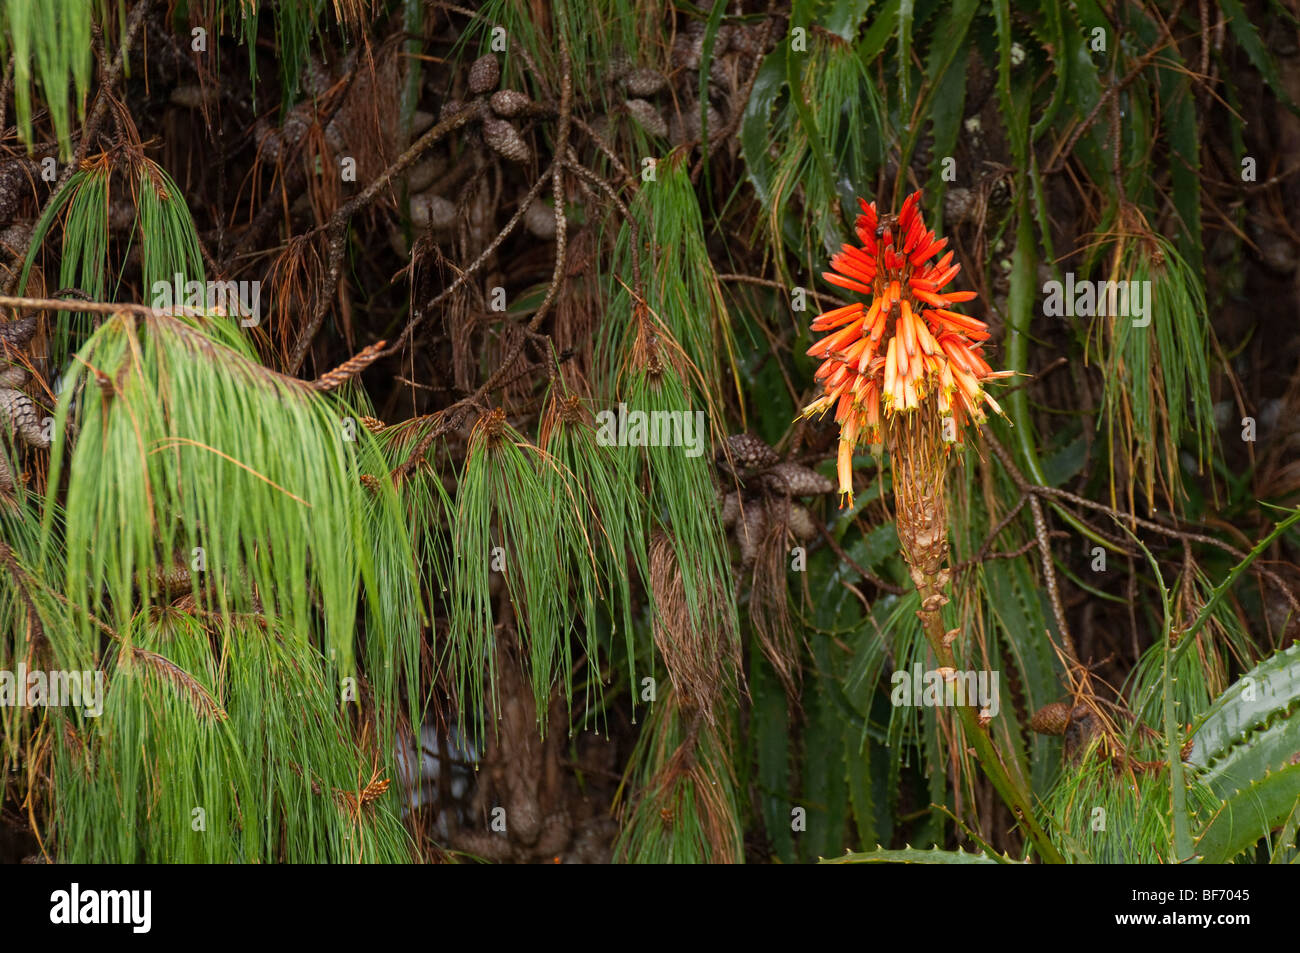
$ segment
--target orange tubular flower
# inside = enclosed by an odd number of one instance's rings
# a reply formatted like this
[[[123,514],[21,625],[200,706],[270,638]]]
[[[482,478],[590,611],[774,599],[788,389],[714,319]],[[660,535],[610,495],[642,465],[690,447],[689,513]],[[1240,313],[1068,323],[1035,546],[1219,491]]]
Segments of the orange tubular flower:
[[[834,409],[841,431],[838,461],[840,491],[852,506],[851,459],[858,442],[882,443],[882,425],[894,416],[915,411],[931,400],[941,416],[953,418],[953,434],[959,442],[967,420],[984,421],[983,403],[1000,413],[1000,407],[982,388],[986,380],[1010,376],[1012,372],[994,372],[982,356],[982,343],[990,337],[985,323],[953,310],[952,306],[976,298],[974,291],[943,291],[961,270],[950,251],[933,261],[948,243],[926,229],[920,211],[920,190],[907,197],[898,216],[878,216],[876,205],[860,200],[862,211],[855,224],[860,247],[845,244],[822,277],[837,286],[869,296],[869,304],[855,303],[818,315],[810,329],[829,332],[806,352],[825,361],[814,375],[824,393],[804,410],[805,416]]]

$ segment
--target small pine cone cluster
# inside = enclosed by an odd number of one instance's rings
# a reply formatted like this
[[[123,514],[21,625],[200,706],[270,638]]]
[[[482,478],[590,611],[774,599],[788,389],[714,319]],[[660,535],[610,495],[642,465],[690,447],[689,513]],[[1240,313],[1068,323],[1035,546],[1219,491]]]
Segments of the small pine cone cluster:
[[[721,494],[721,505],[724,527],[730,527],[740,551],[742,567],[752,566],[770,531],[784,527],[800,542],[809,542],[818,535],[818,524],[809,510],[801,503],[789,499],[779,500],[772,498],[743,498],[739,492]],[[775,533],[772,538],[784,545],[785,533]]]
[[[1062,702],[1055,702],[1044,706],[1034,713],[1030,721],[1030,727],[1036,733],[1063,737],[1066,759],[1077,760],[1102,730],[1099,719],[1093,709],[1084,704],[1072,705]]]
[[[494,54],[486,54],[473,61],[468,70],[467,91],[474,99],[469,103],[449,98],[441,107],[440,120],[445,121],[459,115],[465,110],[474,110],[474,121],[478,122],[482,142],[495,153],[508,161],[520,163],[529,161],[532,156],[531,149],[518,130],[509,120],[526,115],[533,104],[527,95],[516,90],[498,89],[501,79],[500,63]]]
[[[668,137],[670,128],[662,107],[649,99],[669,89],[666,75],[654,69],[641,67],[620,72],[618,82],[625,97],[623,110],[642,130],[650,135],[661,138]]]
[[[830,479],[801,464],[783,461],[771,447],[754,435],[743,433],[728,437],[726,452],[718,453],[717,464],[723,475],[724,489],[719,495],[723,527],[731,528],[740,552],[742,568],[753,565],[764,542],[771,540],[784,547],[787,531],[801,542],[808,542],[818,536],[818,525],[812,514],[798,499],[833,492],[834,484]],[[728,482],[737,487],[729,490]]]
[[[802,497],[822,494],[834,491],[834,483],[828,478],[817,472],[798,464],[785,462],[769,468],[758,477],[761,485],[776,493],[791,497]]]

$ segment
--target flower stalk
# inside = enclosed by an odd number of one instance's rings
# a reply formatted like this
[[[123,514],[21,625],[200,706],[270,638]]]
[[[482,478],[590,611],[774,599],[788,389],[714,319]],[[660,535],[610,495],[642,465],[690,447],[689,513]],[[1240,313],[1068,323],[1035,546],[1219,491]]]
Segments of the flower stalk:
[[[825,280],[871,298],[818,315],[811,329],[832,332],[815,343],[807,353],[824,359],[815,376],[824,393],[803,410],[806,416],[834,409],[840,432],[837,467],[842,501],[852,506],[852,457],[859,443],[884,444],[890,452],[899,543],[921,600],[918,618],[942,670],[957,670],[955,646],[961,630],[945,631],[941,615],[949,586],[946,476],[953,446],[962,443],[965,426],[985,420],[984,405],[1001,414],[1001,408],[984,389],[985,382],[1013,375],[1011,371],[994,371],[983,357],[983,344],[990,336],[985,323],[954,310],[955,305],[972,300],[975,292],[943,290],[961,271],[950,252],[932,261],[948,244],[923,225],[919,191],[907,197],[898,215],[879,215],[874,203],[862,202],[855,229],[861,246],[845,245],[833,259]],[[1023,778],[1007,770],[988,732],[988,718],[972,705],[955,706],[966,738],[989,779],[1045,862],[1061,862],[1061,857],[1035,818],[1031,794]]]

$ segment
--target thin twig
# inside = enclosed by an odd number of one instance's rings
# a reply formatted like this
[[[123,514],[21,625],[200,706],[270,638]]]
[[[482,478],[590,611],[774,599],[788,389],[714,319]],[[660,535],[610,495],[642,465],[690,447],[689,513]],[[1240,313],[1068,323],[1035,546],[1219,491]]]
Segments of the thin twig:
[[[340,277],[346,244],[347,225],[352,215],[368,205],[389,185],[394,177],[402,173],[433,145],[449,133],[465,125],[475,117],[475,112],[467,107],[432,127],[400,157],[358,194],[338,208],[324,228],[328,236],[328,271],[319,293],[312,317],[298,336],[286,367],[287,374],[296,374],[301,366],[311,342],[322,325]]]
[[[1174,44],[1173,38],[1166,29],[1167,40],[1146,52],[1139,60],[1137,64],[1120,82],[1111,84],[1096,103],[1086,119],[1075,128],[1064,144],[1056,150],[1043,174],[1049,175],[1060,172],[1078,140],[1092,125],[1100,112],[1112,98],[1132,83],[1148,66],[1155,57],[1167,47]],[[1180,0],[1174,11],[1173,20],[1181,11],[1184,0]]]
[[[544,300],[530,321],[528,329],[536,331],[555,301],[564,276],[567,244],[567,225],[563,162],[569,147],[573,98],[572,66],[563,6],[557,5],[555,9],[558,20],[556,28],[561,55],[562,71],[559,122],[554,149],[555,160],[551,167],[555,228],[555,261],[552,278]]]
[[[905,592],[904,588],[885,581],[859,565],[843,550],[825,527],[818,522],[817,527],[823,539],[840,560],[881,591],[901,596]]]
[[[595,173],[580,164],[565,160],[564,164],[566,168],[583,178],[601,190],[620,211],[629,229],[631,258],[633,274],[633,292],[638,300],[644,300],[644,289],[641,270],[639,225],[626,204],[618,197],[617,192],[612,185]]]
[[[380,356],[389,356],[401,350],[428,313],[458,290],[484,266],[494,252],[518,226],[530,206],[551,178],[551,169],[549,168],[534,184],[520,202],[518,209],[504,227],[471,264],[465,268],[457,278],[416,312],[396,340],[383,351]]]
[[[638,188],[637,180],[629,171],[620,158],[599,134],[588,124],[578,116],[572,116],[571,120],[574,126],[584,133],[591,141],[594,146],[609,160],[614,169],[618,172],[626,186],[633,190]]]
[[[729,274],[717,274],[718,281],[723,281],[743,283],[786,291],[792,290],[790,286],[778,281],[748,275],[727,273]],[[832,307],[842,307],[847,303],[832,295],[824,294],[809,289],[805,291],[809,297],[828,304]]]
[[[365,348],[347,361],[313,381],[311,386],[317,391],[328,392],[338,388],[377,360],[386,342],[381,340]]]
[[[980,562],[990,550],[996,538],[1012,521],[1028,502],[1029,494],[1023,493],[1015,505],[999,522],[990,532],[971,562],[976,563]]]
[[[1139,517],[1061,489],[1030,483],[1013,461],[1008,450],[986,429],[983,435],[1000,459],[1020,491],[1035,496],[1067,501],[1077,506],[1105,513],[1113,518],[1170,538],[1195,542],[1214,547],[1228,553],[1240,561],[1246,558],[1246,553],[1213,536],[1179,529]],[[1253,563],[1250,570],[1274,584],[1293,609],[1300,615],[1300,604],[1290,588],[1275,572]]]

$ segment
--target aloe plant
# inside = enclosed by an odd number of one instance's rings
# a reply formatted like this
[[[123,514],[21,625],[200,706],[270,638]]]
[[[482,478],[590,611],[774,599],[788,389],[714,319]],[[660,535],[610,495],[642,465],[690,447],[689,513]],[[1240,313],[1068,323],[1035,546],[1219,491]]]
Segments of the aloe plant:
[[[1294,645],[1262,661],[1218,697],[1198,722],[1191,735],[1192,749],[1186,760],[1196,769],[1198,782],[1205,784],[1221,802],[1196,835],[1196,856],[1204,863],[1224,863],[1256,844],[1288,819],[1300,803],[1300,763],[1295,756],[1300,749],[1300,645]]]

